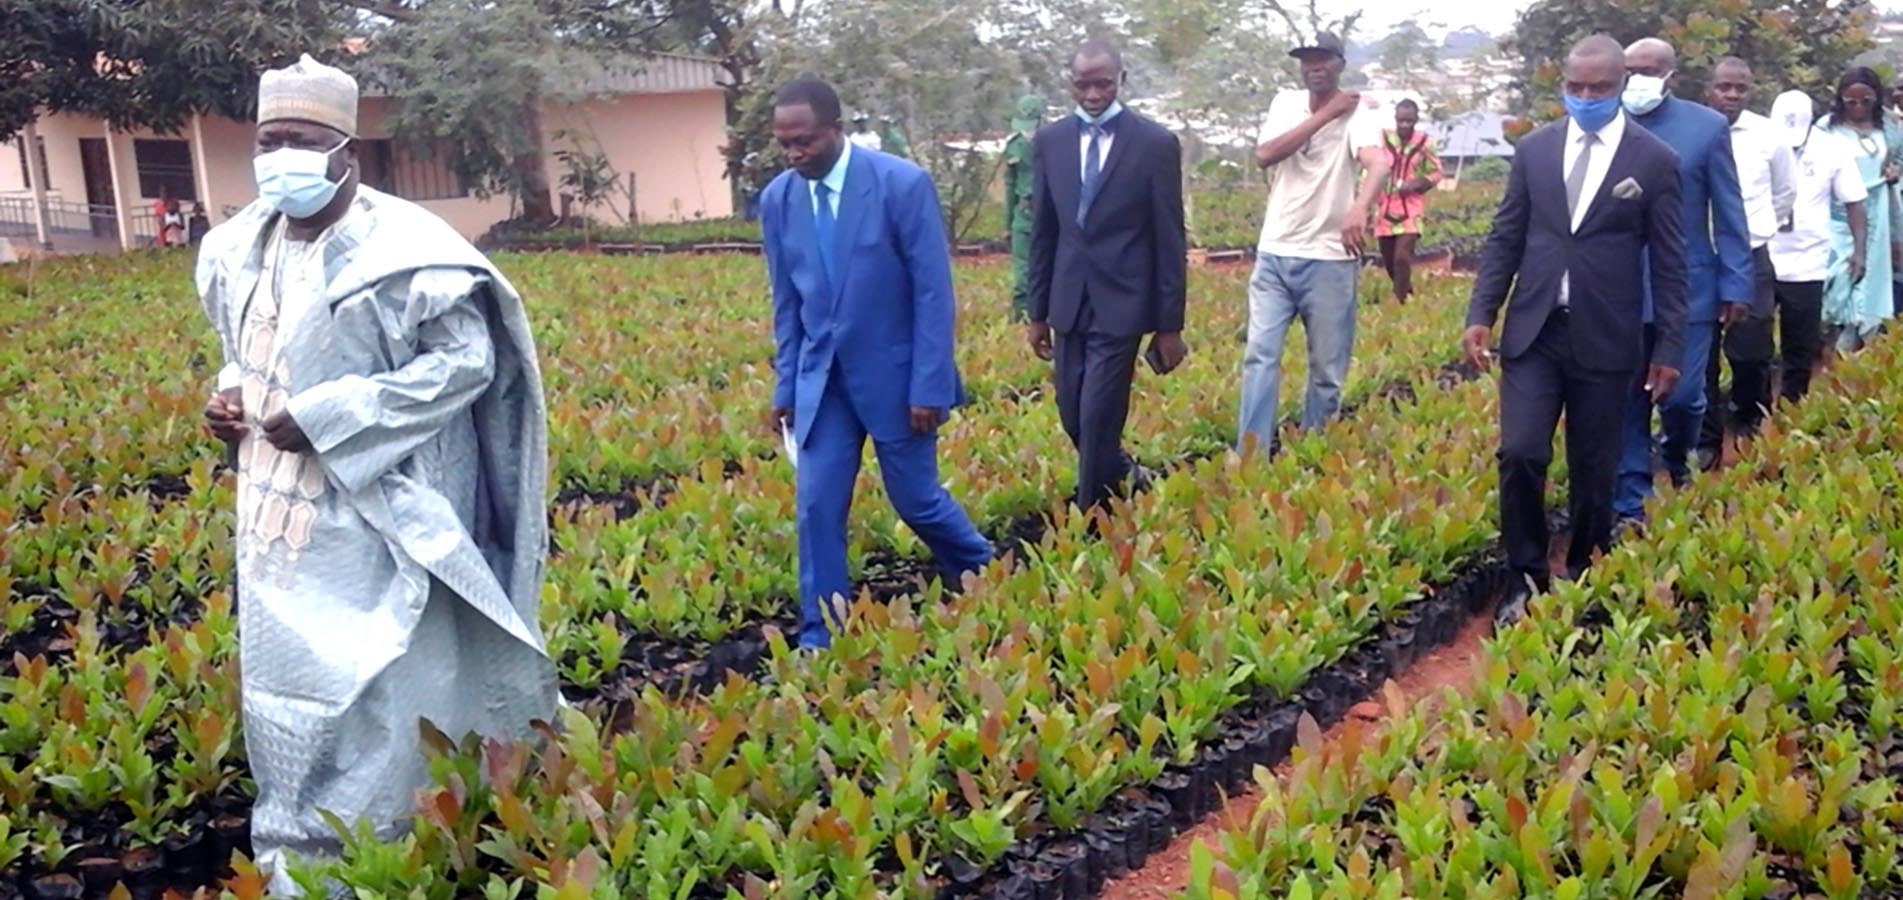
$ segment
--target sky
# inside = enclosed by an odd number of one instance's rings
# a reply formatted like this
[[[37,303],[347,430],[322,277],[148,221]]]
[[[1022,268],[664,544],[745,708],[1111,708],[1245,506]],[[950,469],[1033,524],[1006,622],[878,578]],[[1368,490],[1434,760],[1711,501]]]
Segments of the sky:
[[[1439,28],[1427,27],[1430,33],[1435,34],[1469,25],[1477,26],[1497,35],[1510,29],[1520,11],[1528,5],[1529,0],[1377,0],[1363,5],[1366,12],[1358,30],[1363,38],[1384,35],[1403,20],[1417,19],[1425,26],[1438,23]],[[1903,0],[1877,0],[1876,7],[1883,12],[1903,12]],[[1346,4],[1324,2],[1324,7]]]

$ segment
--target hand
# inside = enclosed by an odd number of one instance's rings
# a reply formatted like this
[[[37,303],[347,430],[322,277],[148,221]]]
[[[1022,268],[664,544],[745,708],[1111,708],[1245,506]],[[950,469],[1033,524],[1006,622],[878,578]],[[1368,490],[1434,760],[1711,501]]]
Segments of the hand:
[[[923,435],[932,433],[946,420],[945,412],[940,409],[927,407],[911,406],[910,411],[910,423],[913,431],[917,434]]]
[[[1166,374],[1175,370],[1188,357],[1189,349],[1180,332],[1158,332],[1152,338],[1152,346],[1161,359],[1163,368],[1161,374]]]
[[[289,414],[281,411],[266,419],[262,424],[265,438],[277,449],[288,452],[309,452],[312,448],[307,437]]]
[[[1849,262],[1849,272],[1853,285],[1859,285],[1863,282],[1867,269],[1867,264],[1863,252],[1859,251],[1853,254]]]
[[[1886,164],[1882,171],[1882,176],[1885,181],[1895,183],[1903,173],[1903,165],[1893,161]]]
[[[228,443],[239,441],[248,433],[248,427],[243,424],[243,410],[240,389],[232,388],[211,395],[204,409],[204,415],[207,427],[212,435]]]
[[[1361,96],[1358,91],[1340,90],[1324,104],[1319,112],[1330,120],[1350,115],[1360,106]]]
[[[1747,304],[1741,303],[1723,303],[1720,310],[1720,322],[1723,327],[1729,328],[1745,318],[1749,308]]]
[[[1679,370],[1670,366],[1653,364],[1649,368],[1644,388],[1650,393],[1651,401],[1654,405],[1662,403],[1672,392],[1681,376]]]
[[[1051,361],[1054,357],[1051,330],[1048,323],[1038,322],[1028,322],[1027,327],[1027,339],[1033,351],[1040,360]]]
[[[1491,336],[1491,327],[1484,325],[1472,325],[1467,328],[1462,337],[1462,349],[1465,359],[1478,370],[1485,371],[1490,367],[1493,354],[1490,348]]]
[[[1341,233],[1343,244],[1346,251],[1358,259],[1362,256],[1367,228],[1367,213],[1363,208],[1351,208],[1345,219]]]
[[[792,429],[794,422],[794,410],[790,407],[780,407],[776,406],[771,409],[771,423],[776,428]]]

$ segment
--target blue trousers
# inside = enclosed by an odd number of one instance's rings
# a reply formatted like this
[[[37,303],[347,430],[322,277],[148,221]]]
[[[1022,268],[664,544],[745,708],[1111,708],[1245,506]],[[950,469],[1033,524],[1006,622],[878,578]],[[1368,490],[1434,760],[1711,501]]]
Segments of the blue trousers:
[[[1244,357],[1237,448],[1246,450],[1252,441],[1266,457],[1278,429],[1282,355],[1289,327],[1300,316],[1306,335],[1309,371],[1301,425],[1305,431],[1320,428],[1338,413],[1351,360],[1356,327],[1358,260],[1310,260],[1259,253],[1248,288],[1249,319]]]
[[[847,532],[849,512],[867,433],[834,372],[827,380],[827,386],[804,444],[799,449],[796,477],[796,516],[802,617],[800,647],[818,649],[830,646],[833,630],[842,627],[851,589],[847,561]],[[873,441],[887,493],[899,515],[934,553],[947,584],[956,584],[963,573],[982,569],[992,558],[992,547],[940,482],[936,460],[936,434],[911,435],[901,441]]]
[[[1690,476],[1689,453],[1697,446],[1708,403],[1705,374],[1713,348],[1715,323],[1687,323],[1685,334],[1685,355],[1674,391],[1657,407],[1664,436],[1663,463],[1676,481]],[[1614,494],[1613,511],[1620,518],[1643,517],[1645,501],[1654,494],[1652,462],[1652,401],[1644,388],[1645,374],[1643,370],[1634,380],[1633,392],[1626,403],[1618,484]],[[1647,358],[1651,351],[1650,331],[1648,326]]]

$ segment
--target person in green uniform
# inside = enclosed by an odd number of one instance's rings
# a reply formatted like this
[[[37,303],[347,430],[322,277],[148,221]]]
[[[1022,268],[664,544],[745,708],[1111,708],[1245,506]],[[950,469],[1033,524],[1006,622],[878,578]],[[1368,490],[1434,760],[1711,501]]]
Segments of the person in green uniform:
[[[1003,150],[1005,170],[1005,232],[1009,237],[1014,272],[1013,311],[1017,319],[1028,317],[1028,286],[1033,214],[1033,137],[1037,128],[1041,126],[1046,107],[1043,97],[1026,94],[1017,102],[1009,136]]]
[[[908,140],[895,119],[889,116],[882,116],[881,121],[884,126],[884,132],[882,138],[884,152],[905,159],[911,160],[911,147]]]

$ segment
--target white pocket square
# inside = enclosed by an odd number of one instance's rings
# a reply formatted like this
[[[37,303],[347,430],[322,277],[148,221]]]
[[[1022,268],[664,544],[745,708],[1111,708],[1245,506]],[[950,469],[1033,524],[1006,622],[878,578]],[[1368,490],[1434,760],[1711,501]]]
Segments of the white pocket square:
[[[1643,190],[1637,181],[1632,178],[1628,177],[1616,185],[1611,192],[1614,197],[1621,200],[1628,200],[1637,199],[1643,196]]]

